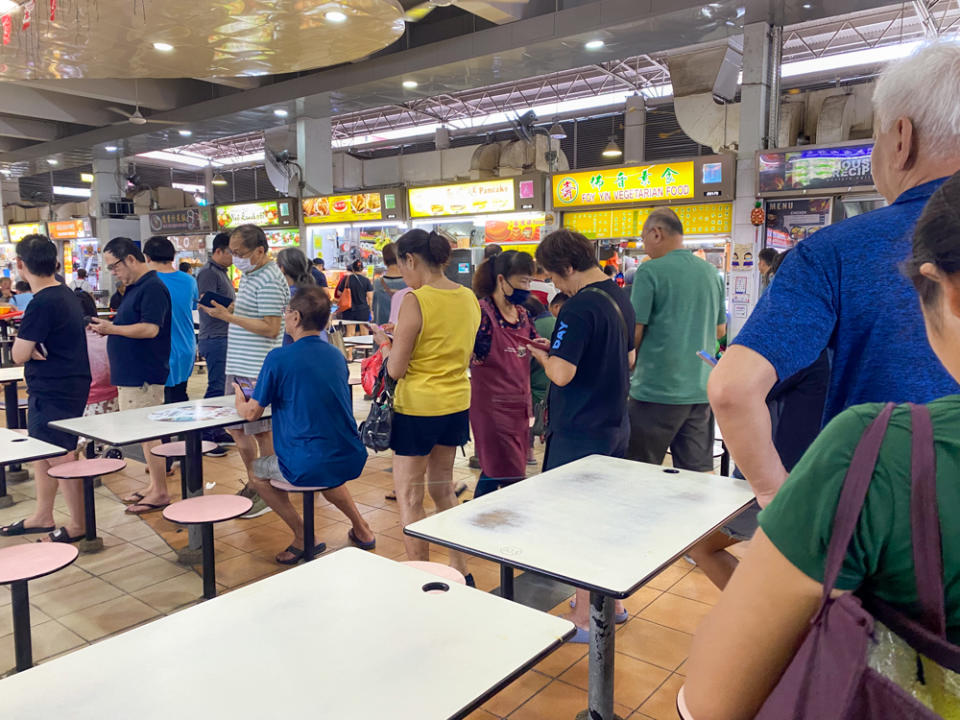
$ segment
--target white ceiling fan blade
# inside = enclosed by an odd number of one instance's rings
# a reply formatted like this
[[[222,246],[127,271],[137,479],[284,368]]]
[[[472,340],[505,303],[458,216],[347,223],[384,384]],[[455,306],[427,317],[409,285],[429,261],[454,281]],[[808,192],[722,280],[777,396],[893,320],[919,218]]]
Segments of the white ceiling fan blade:
[[[145,118],[147,123],[150,124],[178,125],[184,125],[189,123],[178,121],[161,120],[149,118]]]
[[[131,118],[132,113],[116,107],[108,106],[106,109],[113,112],[118,114],[126,118]]]

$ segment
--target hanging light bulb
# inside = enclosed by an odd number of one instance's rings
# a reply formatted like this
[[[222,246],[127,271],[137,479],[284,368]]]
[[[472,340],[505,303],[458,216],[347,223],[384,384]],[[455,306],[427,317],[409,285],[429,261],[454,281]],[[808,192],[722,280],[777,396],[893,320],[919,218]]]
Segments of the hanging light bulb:
[[[603,157],[610,158],[618,158],[622,157],[623,153],[614,136],[611,136],[609,141],[602,153]]]
[[[556,119],[549,131],[550,137],[554,139],[561,140],[566,139],[567,135],[561,124],[560,124]]]
[[[224,175],[218,172],[211,180],[211,184],[215,186],[224,186],[228,185],[228,182]]]

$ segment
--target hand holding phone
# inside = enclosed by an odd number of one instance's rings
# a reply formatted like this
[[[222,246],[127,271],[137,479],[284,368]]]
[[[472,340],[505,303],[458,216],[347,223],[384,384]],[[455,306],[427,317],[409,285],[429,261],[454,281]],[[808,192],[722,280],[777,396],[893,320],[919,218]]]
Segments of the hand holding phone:
[[[234,383],[241,391],[244,397],[248,402],[251,399],[255,385],[255,380],[245,377],[234,377]]]
[[[212,291],[207,291],[200,297],[199,304],[209,308],[213,308],[213,301],[227,309],[234,301],[230,298],[221,294],[216,293]]]
[[[704,350],[699,350],[701,351],[697,351],[697,355],[705,362],[712,367],[716,366],[718,361],[713,355]]]

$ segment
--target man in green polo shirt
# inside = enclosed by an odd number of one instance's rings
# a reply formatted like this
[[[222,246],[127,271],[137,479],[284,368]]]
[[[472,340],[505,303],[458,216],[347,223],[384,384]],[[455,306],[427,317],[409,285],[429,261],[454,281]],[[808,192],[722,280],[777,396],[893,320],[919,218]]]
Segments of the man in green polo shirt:
[[[716,268],[684,248],[682,224],[675,212],[666,207],[652,211],[642,231],[644,249],[651,259],[639,266],[633,280],[631,298],[636,315],[637,362],[631,383],[629,406],[631,435],[627,458],[657,464],[662,463],[667,449],[671,451],[674,467],[697,471],[713,471],[714,420],[707,396],[707,381],[710,368],[696,353],[702,349],[712,352],[717,338],[725,335],[726,321],[723,281]]]

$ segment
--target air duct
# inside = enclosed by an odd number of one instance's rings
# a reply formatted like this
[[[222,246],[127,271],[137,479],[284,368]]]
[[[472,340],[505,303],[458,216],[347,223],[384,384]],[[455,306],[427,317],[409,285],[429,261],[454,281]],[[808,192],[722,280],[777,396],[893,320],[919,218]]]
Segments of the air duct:
[[[846,94],[828,97],[824,100],[821,108],[817,124],[816,139],[816,144],[825,144],[842,142],[850,139],[850,134],[852,110],[851,95]]]
[[[674,95],[674,109],[678,122],[684,133],[697,142],[710,147],[716,152],[737,148],[739,137],[740,105],[732,102],[736,96],[739,75],[742,64],[742,54],[730,45],[723,47],[672,56],[667,59]]]

